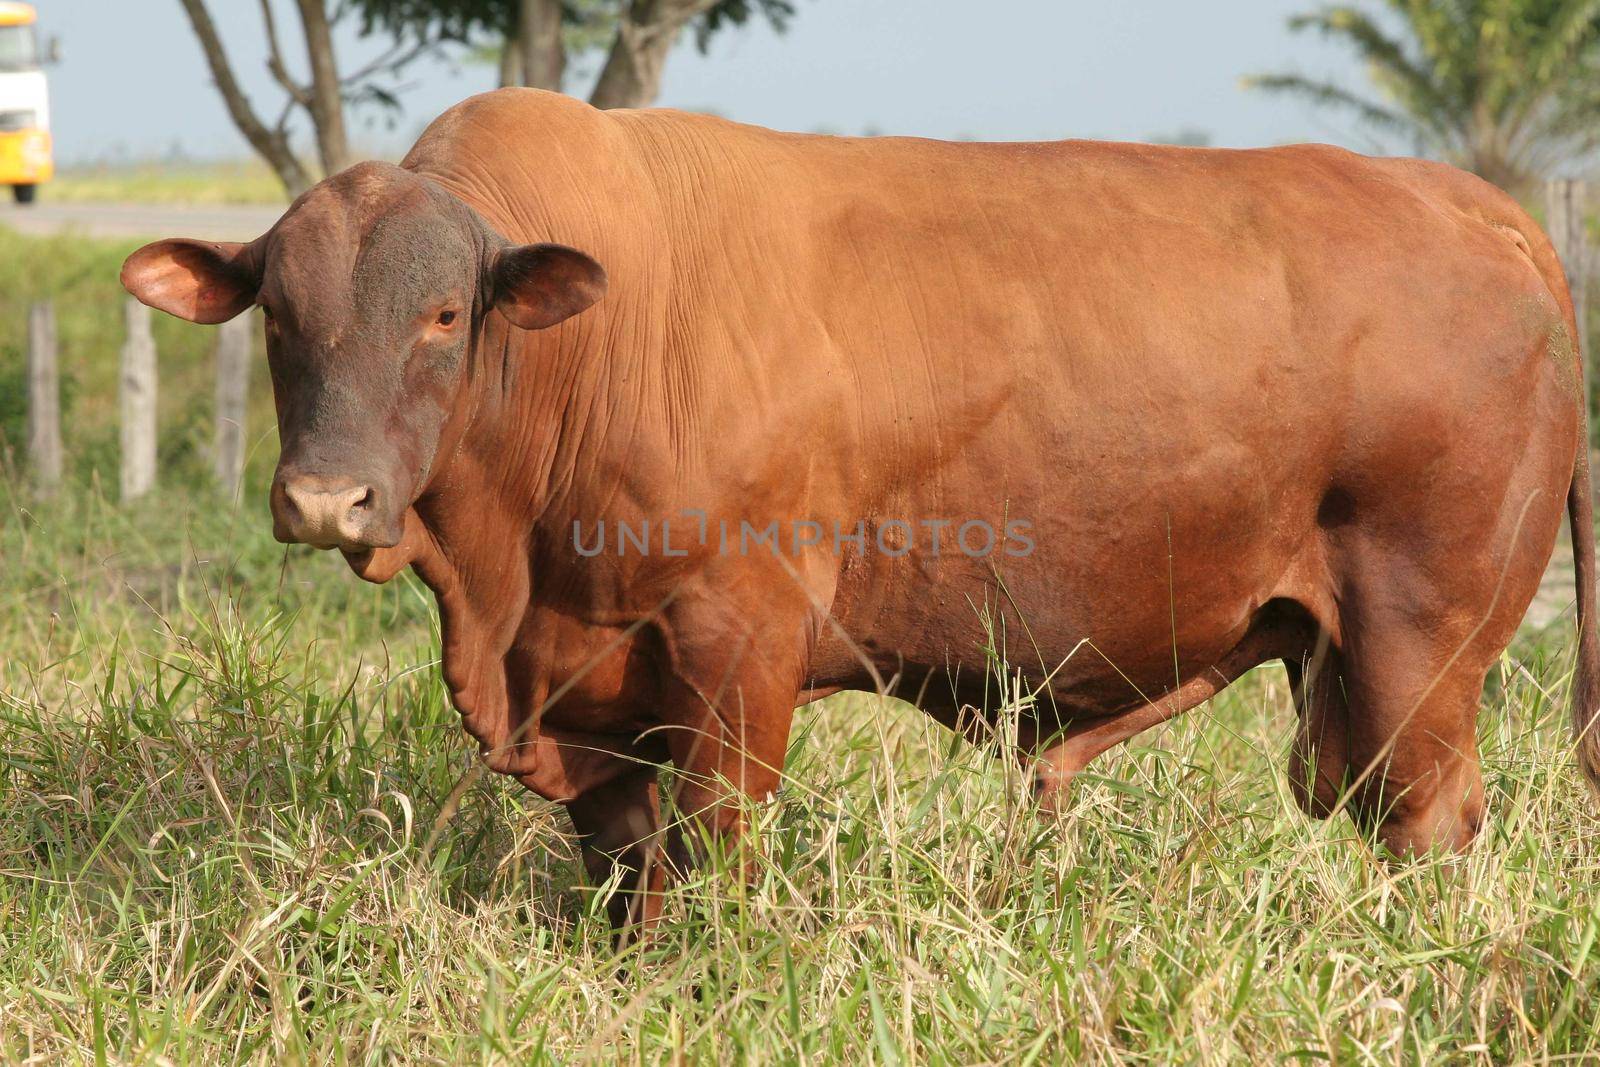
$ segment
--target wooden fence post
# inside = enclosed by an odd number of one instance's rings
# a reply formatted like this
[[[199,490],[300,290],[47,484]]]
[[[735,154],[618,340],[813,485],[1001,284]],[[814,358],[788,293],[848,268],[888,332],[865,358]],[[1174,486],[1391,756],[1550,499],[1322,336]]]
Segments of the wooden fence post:
[[[149,307],[130,297],[125,302],[124,312],[126,337],[121,354],[120,400],[121,406],[121,496],[124,501],[134,500],[152,489],[156,480],[157,462],[157,363]]]
[[[217,366],[215,401],[215,476],[221,489],[231,496],[237,493],[243,474],[245,459],[245,420],[254,316],[247,312],[223,324],[219,329],[216,358]]]
[[[38,489],[45,494],[52,493],[61,481],[63,465],[56,327],[52,304],[47,301],[34,304],[30,308],[27,358],[28,382],[28,455]]]
[[[1579,336],[1574,340],[1590,386],[1590,410],[1592,414],[1595,377],[1588,359],[1592,350],[1588,337],[1588,284],[1592,259],[1588,244],[1584,214],[1587,205],[1586,186],[1582,180],[1556,179],[1548,183],[1546,189],[1546,205],[1547,229],[1564,269],[1573,301]]]

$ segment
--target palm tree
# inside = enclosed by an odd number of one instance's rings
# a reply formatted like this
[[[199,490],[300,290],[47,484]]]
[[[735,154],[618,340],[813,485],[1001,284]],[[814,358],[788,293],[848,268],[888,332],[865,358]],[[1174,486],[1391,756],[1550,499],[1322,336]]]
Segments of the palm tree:
[[[1590,156],[1600,145],[1600,0],[1381,0],[1377,14],[1355,4],[1333,4],[1289,20],[1292,31],[1315,31],[1351,46],[1366,63],[1377,97],[1291,73],[1260,75],[1245,79],[1249,88],[1295,95],[1354,114],[1362,123],[1405,138],[1421,153],[1439,156],[1520,195],[1561,165]]]

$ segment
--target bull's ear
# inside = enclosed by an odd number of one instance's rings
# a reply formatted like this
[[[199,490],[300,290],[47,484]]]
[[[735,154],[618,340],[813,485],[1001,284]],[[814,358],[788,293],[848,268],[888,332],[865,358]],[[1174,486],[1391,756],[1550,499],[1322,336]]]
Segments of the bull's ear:
[[[219,243],[177,238],[152,243],[137,250],[125,261],[120,274],[122,286],[143,303],[195,323],[216,324],[231,319],[254,303],[260,281],[248,245],[236,243]]]
[[[607,283],[605,270],[593,259],[581,251],[558,244],[541,243],[503,248],[496,253],[491,266],[494,305],[515,325],[531,330],[548,328],[588,308],[605,294]]]

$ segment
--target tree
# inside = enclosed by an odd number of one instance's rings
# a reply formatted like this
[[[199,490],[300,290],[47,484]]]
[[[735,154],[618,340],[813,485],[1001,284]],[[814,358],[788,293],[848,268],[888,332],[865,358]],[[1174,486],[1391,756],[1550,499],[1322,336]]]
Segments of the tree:
[[[1514,193],[1524,195],[1562,163],[1591,155],[1600,144],[1600,0],[1381,0],[1387,18],[1355,4],[1333,4],[1289,20],[1292,31],[1314,31],[1351,47],[1366,64],[1378,95],[1376,100],[1333,83],[1286,72],[1246,78],[1248,88],[1302,96],[1321,106],[1344,110],[1371,127],[1404,137],[1421,153],[1430,153],[1472,171]]]
[[[714,35],[725,28],[742,25],[758,14],[781,32],[795,13],[795,0],[351,0],[363,13],[366,29],[381,27],[395,36],[397,42],[451,39],[469,43],[487,37],[501,40],[500,84],[519,84],[560,91],[568,68],[579,58],[602,51],[606,57],[589,101],[601,108],[648,106],[658,96],[666,58],[685,28],[692,26],[702,52]]]
[[[396,73],[408,62],[437,44],[437,39],[424,36],[406,42],[396,41],[393,47],[355,72],[340,75],[333,40],[333,26],[347,7],[341,2],[331,13],[325,0],[293,0],[305,46],[308,76],[304,82],[293,77],[286,62],[272,0],[259,0],[268,57],[267,68],[287,98],[273,123],[263,120],[240,85],[205,0],[179,0],[192,26],[232,121],[256,152],[270,165],[292,198],[310,187],[314,179],[290,145],[290,121],[298,112],[310,120],[322,174],[332,174],[350,164],[351,157],[345,121],[347,104],[367,100],[391,107],[396,106],[393,94],[378,83],[379,78]]]

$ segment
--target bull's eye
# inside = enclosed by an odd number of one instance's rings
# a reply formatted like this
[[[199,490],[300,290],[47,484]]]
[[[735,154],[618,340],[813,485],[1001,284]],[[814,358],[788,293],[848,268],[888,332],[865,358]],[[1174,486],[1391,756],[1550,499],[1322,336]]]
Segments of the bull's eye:
[[[437,320],[437,324],[442,327],[448,327],[455,321],[457,313],[452,310],[444,310],[439,313]]]

